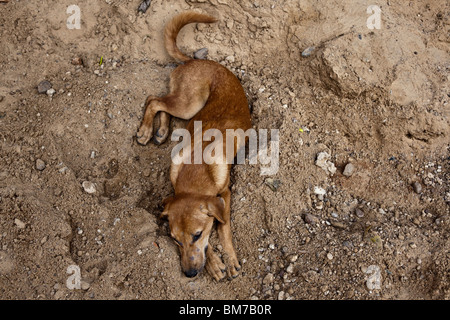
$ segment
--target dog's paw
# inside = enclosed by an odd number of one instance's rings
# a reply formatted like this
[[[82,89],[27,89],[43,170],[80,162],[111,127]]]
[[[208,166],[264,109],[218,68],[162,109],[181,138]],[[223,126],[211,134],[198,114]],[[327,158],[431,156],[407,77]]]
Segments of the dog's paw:
[[[222,260],[215,254],[210,254],[207,259],[205,267],[209,274],[217,281],[219,281],[225,277],[226,273],[226,268],[225,264],[223,264]]]
[[[146,145],[150,140],[152,137],[152,129],[147,127],[141,126],[136,135],[137,139],[137,142],[142,145]]]
[[[241,266],[236,256],[230,256],[226,254],[224,254],[224,257],[225,263],[227,267],[227,273],[228,277],[230,280],[237,277],[238,276],[241,269]]]
[[[158,129],[153,137],[153,142],[157,145],[159,145],[165,142],[168,136],[169,130],[164,128],[159,128],[161,129]]]

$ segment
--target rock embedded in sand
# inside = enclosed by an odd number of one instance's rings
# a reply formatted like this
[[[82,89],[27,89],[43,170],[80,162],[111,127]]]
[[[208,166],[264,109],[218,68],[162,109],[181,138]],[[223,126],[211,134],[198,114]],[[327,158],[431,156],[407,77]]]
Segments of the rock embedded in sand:
[[[194,58],[197,59],[206,59],[206,58],[208,54],[208,48],[204,48],[197,50],[194,54]]]
[[[315,49],[315,47],[313,46],[311,47],[309,47],[304,50],[301,55],[304,57],[309,57],[311,54]]]
[[[82,184],[84,191],[90,194],[92,194],[96,192],[96,189],[95,184],[89,181],[84,181]]]
[[[268,273],[264,278],[263,280],[263,284],[269,285],[273,283],[274,279],[274,275],[272,273]]]
[[[118,29],[116,25],[114,24],[112,25],[111,26],[109,30],[110,34],[114,36],[115,35],[117,35]]]
[[[277,191],[277,190],[281,184],[281,181],[277,179],[268,178],[265,180],[265,184],[273,191]]]
[[[232,55],[228,56],[225,58],[225,60],[228,64],[229,63],[234,63],[235,61],[235,57]]]
[[[46,91],[46,94],[51,97],[56,93],[56,90],[52,88],[50,88],[50,89]]]
[[[414,192],[418,193],[419,195],[422,191],[422,185],[418,182],[417,181],[412,184],[412,185]]]
[[[322,210],[324,206],[324,202],[322,201],[318,201],[315,205],[315,209]]]
[[[316,186],[314,188],[314,193],[317,195],[322,195],[322,196],[326,194],[326,190],[320,187]]]
[[[38,91],[38,93],[42,94],[43,93],[48,93],[46,92],[52,88],[52,84],[48,81],[46,80],[44,80],[40,82],[37,87]]]
[[[26,225],[24,222],[16,218],[14,221],[14,222],[19,229],[24,229]]]
[[[36,162],[35,166],[37,170],[42,171],[46,168],[46,164],[43,160],[39,159],[37,159]]]
[[[305,213],[304,215],[304,219],[305,223],[310,224],[315,224],[319,223],[319,219],[315,216],[309,213]]]
[[[316,160],[315,162],[316,166],[320,167],[321,168],[329,174],[333,175],[336,171],[336,168],[333,162],[330,161],[331,157],[331,156],[325,151],[317,154]]]
[[[345,167],[343,173],[344,176],[349,177],[353,174],[355,170],[355,166],[351,163],[348,163]]]
[[[361,209],[357,208],[355,209],[355,213],[359,218],[360,216],[360,218],[364,216],[364,213]]]
[[[86,281],[81,281],[81,289],[85,291],[89,289],[90,288],[90,284]]]
[[[145,13],[147,11],[151,4],[151,0],[145,0],[139,5],[138,9],[138,13],[139,12]]]
[[[76,57],[72,59],[71,62],[72,65],[83,65],[83,61],[82,58],[78,57]]]

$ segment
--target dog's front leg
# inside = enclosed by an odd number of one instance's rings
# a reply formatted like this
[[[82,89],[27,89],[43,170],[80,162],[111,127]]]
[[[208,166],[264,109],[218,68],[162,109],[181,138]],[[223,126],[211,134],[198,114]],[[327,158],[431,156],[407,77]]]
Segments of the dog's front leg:
[[[218,226],[218,231],[219,239],[222,245],[225,252],[224,261],[227,267],[227,272],[229,277],[234,278],[238,276],[241,266],[237,258],[237,256],[232,243],[231,222],[230,212],[231,200],[231,192],[227,187],[224,192],[220,196],[224,199],[225,203],[225,208],[223,217],[224,223],[220,223]]]
[[[219,281],[225,277],[226,273],[225,274],[226,267],[223,263],[219,256],[215,253],[211,247],[212,246],[208,246],[206,253],[207,258],[205,267],[208,272],[215,280]]]

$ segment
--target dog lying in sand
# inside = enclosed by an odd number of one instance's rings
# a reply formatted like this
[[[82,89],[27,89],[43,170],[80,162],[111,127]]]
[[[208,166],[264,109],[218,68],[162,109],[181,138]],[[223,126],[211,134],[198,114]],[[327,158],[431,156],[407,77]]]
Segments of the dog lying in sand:
[[[170,56],[183,63],[172,72],[170,79],[170,93],[163,97],[150,96],[146,99],[144,116],[137,134],[137,142],[143,145],[147,144],[152,138],[157,145],[162,143],[168,138],[170,116],[186,119],[191,119],[186,129],[194,136],[194,121],[202,121],[202,136],[205,131],[212,128],[221,131],[224,137],[226,129],[241,129],[245,131],[251,127],[250,111],[244,90],[236,76],[219,63],[208,60],[195,60],[182,53],[176,45],[176,39],[180,30],[189,23],[216,23],[215,17],[191,11],[176,15],[165,27],[165,47]],[[176,194],[164,200],[164,210],[161,216],[168,218],[171,235],[180,250],[182,270],[187,277],[195,277],[204,267],[217,281],[227,276],[233,278],[238,276],[241,267],[232,243],[230,220],[230,191],[229,187],[231,164],[225,162],[209,164],[203,162],[199,164],[176,164],[172,162],[170,173],[170,178]],[[216,219],[218,223],[217,230],[224,252],[224,264],[208,244],[210,235]],[[245,145],[244,139],[235,139],[234,143],[234,154]],[[158,112],[160,119],[160,125],[153,136],[153,121]],[[209,143],[203,142],[203,150]]]

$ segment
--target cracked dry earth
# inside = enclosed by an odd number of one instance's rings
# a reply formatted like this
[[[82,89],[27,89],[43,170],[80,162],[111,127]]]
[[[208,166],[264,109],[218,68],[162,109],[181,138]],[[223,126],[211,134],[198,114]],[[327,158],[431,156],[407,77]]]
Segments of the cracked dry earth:
[[[379,1],[381,29],[367,28],[369,1],[275,0],[223,0],[171,1],[153,0],[147,12],[138,14],[139,1],[47,1],[10,0],[0,6],[0,299],[450,299],[449,180],[449,1]],[[166,22],[177,13],[190,9],[204,10],[220,19],[215,25],[189,25],[178,35],[180,49],[191,55],[199,49],[208,48],[208,58],[226,65],[241,81],[248,97],[254,129],[279,129],[279,170],[274,176],[260,176],[261,165],[236,165],[232,172],[232,237],[243,269],[237,279],[216,282],[205,272],[190,280],[181,273],[178,250],[169,236],[167,221],[158,219],[163,199],[173,193],[169,180],[170,153],[176,142],[139,146],[134,139],[147,95],[163,95],[167,92],[168,78],[175,65],[163,48],[162,32]],[[81,29],[67,29],[67,8],[75,3],[81,10]],[[75,267],[79,267],[82,288],[74,289],[66,284]],[[224,253],[214,232],[210,244],[219,255]],[[173,119],[171,129],[184,127],[185,121]]]

